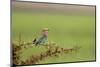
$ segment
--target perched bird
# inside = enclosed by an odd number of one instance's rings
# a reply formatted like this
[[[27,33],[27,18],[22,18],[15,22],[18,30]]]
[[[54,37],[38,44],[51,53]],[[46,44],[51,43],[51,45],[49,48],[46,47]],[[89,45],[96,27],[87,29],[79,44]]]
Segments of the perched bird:
[[[49,29],[47,28],[43,28],[42,30],[42,34],[40,38],[36,39],[36,37],[33,41],[33,44],[37,45],[42,44],[44,44],[47,39],[48,35],[48,33]]]

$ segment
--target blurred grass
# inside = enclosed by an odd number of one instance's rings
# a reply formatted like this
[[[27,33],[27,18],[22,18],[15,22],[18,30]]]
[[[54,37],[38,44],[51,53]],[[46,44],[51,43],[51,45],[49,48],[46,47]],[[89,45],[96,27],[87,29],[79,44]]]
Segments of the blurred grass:
[[[48,27],[50,29],[49,34],[48,41],[51,42],[56,42],[60,47],[64,47],[69,48],[75,46],[75,45],[80,46],[82,47],[79,52],[80,53],[74,54],[63,54],[58,57],[60,58],[55,57],[51,57],[44,60],[39,63],[48,63],[65,62],[82,61],[95,60],[95,17],[94,15],[90,15],[72,14],[51,13],[41,12],[31,12],[25,11],[27,12],[21,11],[13,11],[12,16],[12,41],[14,42],[18,41],[18,37],[20,32],[22,35],[22,40],[26,42],[31,42],[35,37],[39,37],[41,34],[41,29],[45,27]],[[23,52],[21,56],[22,56],[22,60],[24,60],[34,53],[34,52],[37,53],[39,51],[43,50],[43,47],[39,48],[38,48],[32,47],[34,48],[30,48],[22,50]]]

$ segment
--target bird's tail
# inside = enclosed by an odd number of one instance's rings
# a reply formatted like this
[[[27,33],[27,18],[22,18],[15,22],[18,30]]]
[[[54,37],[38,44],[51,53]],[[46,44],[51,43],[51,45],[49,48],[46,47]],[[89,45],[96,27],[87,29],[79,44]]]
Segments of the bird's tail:
[[[36,42],[36,37],[33,41],[33,44],[37,43]]]

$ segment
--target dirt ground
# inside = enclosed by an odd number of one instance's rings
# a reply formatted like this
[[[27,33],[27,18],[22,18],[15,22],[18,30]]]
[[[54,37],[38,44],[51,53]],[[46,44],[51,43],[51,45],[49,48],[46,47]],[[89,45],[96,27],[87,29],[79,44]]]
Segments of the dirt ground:
[[[73,5],[65,4],[60,4],[48,3],[44,3],[30,2],[22,2],[18,1],[20,2],[16,1],[12,1],[12,8],[16,7],[17,8],[24,8],[33,9],[40,10],[53,11],[63,12],[72,13],[83,13],[91,15],[93,14],[94,16],[95,12],[95,6],[87,6],[85,5],[86,6],[79,5],[81,6],[77,5]]]

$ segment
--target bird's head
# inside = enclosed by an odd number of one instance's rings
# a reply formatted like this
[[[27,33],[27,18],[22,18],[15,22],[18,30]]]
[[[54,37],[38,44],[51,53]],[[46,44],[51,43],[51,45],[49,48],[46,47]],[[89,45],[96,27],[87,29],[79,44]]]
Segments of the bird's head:
[[[46,36],[48,36],[48,33],[49,29],[47,28],[43,28],[42,30],[42,34]]]
[[[44,32],[45,31],[49,31],[49,29],[47,28],[43,28],[42,31]]]

